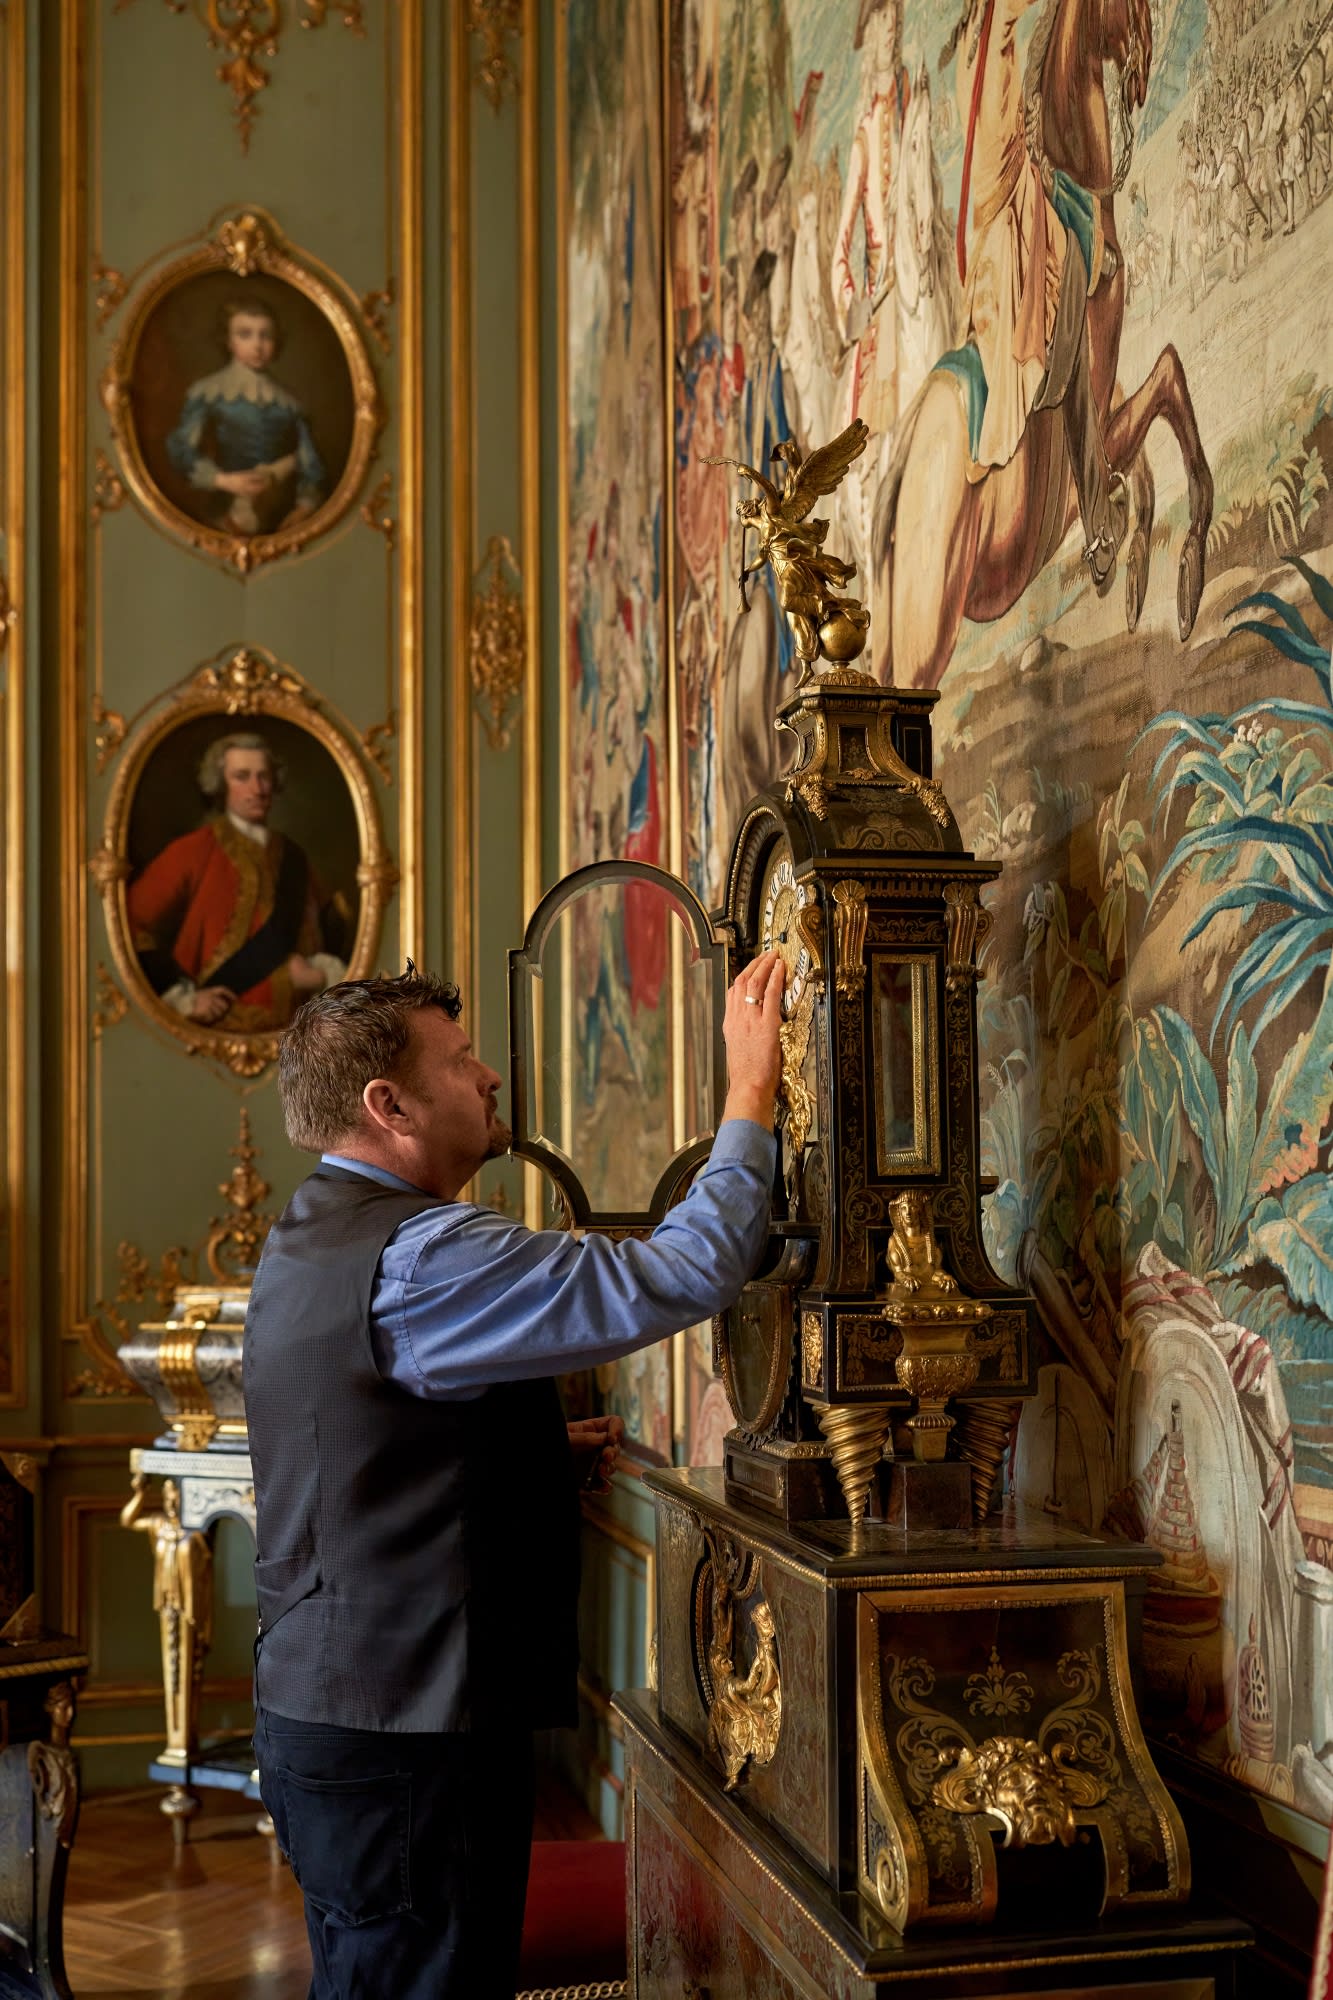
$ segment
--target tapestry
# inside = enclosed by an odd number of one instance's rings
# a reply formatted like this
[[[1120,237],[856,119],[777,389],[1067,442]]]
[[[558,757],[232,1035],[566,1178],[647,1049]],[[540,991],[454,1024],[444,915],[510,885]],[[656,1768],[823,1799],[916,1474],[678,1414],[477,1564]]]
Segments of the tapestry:
[[[1240,1781],[1323,1821],[1333,1820],[1333,1730],[1326,1665],[1333,1629],[1333,716],[1333,329],[1333,8],[1301,0],[971,0],[960,8],[892,0],[672,0],[668,19],[665,210],[671,380],[671,629],[686,872],[704,900],[716,901],[742,804],[782,768],[773,710],[793,682],[791,638],[766,578],[742,586],[737,472],[706,463],[719,457],[764,470],[783,437],[808,451],[859,415],[873,436],[830,508],[828,547],[853,560],[872,619],[868,662],[882,679],[939,688],[935,763],[973,852],[1003,862],[980,994],[989,1244],[997,1265],[1036,1294],[1049,1339],[1036,1394],[1016,1422],[1011,1479],[1022,1497],[1064,1522],[1146,1538],[1165,1556],[1146,1609],[1147,1706],[1153,1726]],[[720,1435],[702,1340],[691,1355],[692,1409],[714,1452]]]
[[[654,0],[568,0],[559,17],[560,140],[566,192],[563,222],[563,715],[566,786],[562,799],[561,872],[607,858],[666,864],[670,784],[663,547],[665,500],[660,9]],[[670,1153],[663,1000],[670,948],[664,899],[646,889],[589,897],[579,909],[561,966],[560,1041],[574,1055],[558,1092],[563,1128],[556,1135],[590,1181],[644,1204]],[[598,1372],[602,1407],[624,1416],[632,1438],[669,1461],[672,1447],[670,1347],[661,1345]]]

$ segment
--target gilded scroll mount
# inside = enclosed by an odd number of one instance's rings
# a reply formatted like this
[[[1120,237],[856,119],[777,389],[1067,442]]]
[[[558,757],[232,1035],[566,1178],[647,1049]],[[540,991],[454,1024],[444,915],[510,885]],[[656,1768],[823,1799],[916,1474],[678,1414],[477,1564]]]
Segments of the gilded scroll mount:
[[[771,1606],[761,1593],[762,1577],[758,1562],[737,1564],[735,1549],[723,1538],[705,1530],[711,1585],[711,1631],[706,1648],[707,1741],[724,1766],[724,1790],[735,1791],[748,1766],[766,1766],[775,1757],[781,1728],[783,1696],[777,1652],[776,1625]],[[737,1673],[736,1605],[748,1602],[753,1648],[752,1664],[742,1676]]]

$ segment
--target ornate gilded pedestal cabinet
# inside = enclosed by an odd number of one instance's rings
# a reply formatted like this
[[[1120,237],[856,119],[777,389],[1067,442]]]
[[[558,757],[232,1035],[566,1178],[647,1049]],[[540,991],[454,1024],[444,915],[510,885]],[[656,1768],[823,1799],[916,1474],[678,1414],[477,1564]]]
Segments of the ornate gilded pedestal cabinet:
[[[1231,1993],[1243,1928],[1194,1908],[1184,1827],[1144,1744],[1132,1684],[1136,1618],[1155,1554],[1137,1545],[1093,1538],[992,1503],[1014,1415],[1031,1382],[1034,1305],[992,1270],[982,1241],[975,991],[984,887],[999,871],[970,857],[932,767],[931,694],[884,688],[843,660],[799,683],[777,718],[797,739],[792,774],[752,800],[736,833],[723,909],[709,926],[688,890],[658,878],[677,906],[675,1056],[687,1075],[674,1095],[676,1158],[645,1208],[660,1214],[695,1159],[721,1080],[699,1081],[729,970],[769,944],[787,961],[779,1161],[771,1240],[760,1272],[715,1330],[716,1355],[735,1419],[722,1469],[650,1473],[658,1521],[657,1689],[618,1698],[626,1741],[632,1991],[642,2000],[860,1999],[873,1993],[1146,1996],[1190,2000]],[[560,979],[568,999],[578,942],[552,943],[578,898],[613,894],[615,867],[585,870],[548,896],[512,966],[517,1149],[554,1172],[576,1224],[632,1229],[650,1218],[588,1194],[575,1171],[579,1124],[542,1049]]]

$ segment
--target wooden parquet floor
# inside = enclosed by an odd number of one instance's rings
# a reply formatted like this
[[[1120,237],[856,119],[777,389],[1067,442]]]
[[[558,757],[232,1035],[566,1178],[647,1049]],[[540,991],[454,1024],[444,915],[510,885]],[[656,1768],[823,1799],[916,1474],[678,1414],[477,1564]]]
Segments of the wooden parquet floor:
[[[300,1895],[273,1841],[256,1833],[256,1805],[220,1792],[205,1793],[203,1811],[192,1821],[190,1842],[177,1859],[169,1824],[160,1812],[161,1788],[92,1799],[83,1804],[70,1864],[64,1930],[67,1975],[76,2000],[115,1994],[122,2000],[306,2000],[310,1973]],[[549,1785],[539,1795],[536,1836],[543,1839],[596,1837],[599,1830],[577,1801]]]

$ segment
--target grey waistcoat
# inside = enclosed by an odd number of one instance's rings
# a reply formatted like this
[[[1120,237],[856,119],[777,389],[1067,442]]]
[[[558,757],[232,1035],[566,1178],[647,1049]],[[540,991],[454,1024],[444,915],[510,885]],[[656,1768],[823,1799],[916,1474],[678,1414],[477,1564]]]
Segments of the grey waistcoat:
[[[363,1176],[324,1165],[301,1185],[268,1237],[253,1286],[244,1343],[244,1390],[257,1513],[256,1703],[295,1719],[380,1731],[449,1731],[492,1726],[551,1727],[575,1721],[579,1509],[564,1419],[553,1381],[494,1386],[477,1399],[454,1403],[417,1397],[380,1377],[368,1327],[379,1255],[401,1222],[438,1204],[431,1196],[392,1189]]]

